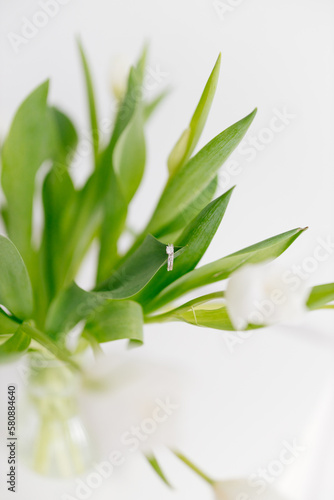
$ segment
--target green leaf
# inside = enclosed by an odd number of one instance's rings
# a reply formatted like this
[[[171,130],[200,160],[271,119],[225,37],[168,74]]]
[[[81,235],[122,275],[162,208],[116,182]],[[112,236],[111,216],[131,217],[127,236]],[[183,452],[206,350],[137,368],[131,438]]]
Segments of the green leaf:
[[[84,332],[93,337],[100,343],[123,339],[127,339],[141,343],[143,342],[143,315],[141,307],[138,303],[131,301],[106,301],[88,318]]]
[[[218,181],[216,176],[210,183],[191,204],[182,211],[173,221],[163,228],[157,233],[154,234],[155,237],[173,243],[180,232],[187,225],[211,202],[217,189]]]
[[[194,269],[204,254],[217,230],[220,224],[225,212],[233,190],[233,188],[221,196],[213,201],[203,209],[200,213],[185,229],[176,242],[176,244],[185,248],[183,254],[175,261],[173,271],[168,273],[166,269],[161,269],[152,280],[136,298],[141,304],[145,304],[156,297],[161,290],[180,277]]]
[[[56,107],[50,107],[49,110],[50,117],[53,123],[54,133],[54,149],[52,157],[54,164],[57,169],[58,176],[61,177],[64,171],[66,172],[78,143],[78,135],[74,125],[67,115],[66,115]]]
[[[82,45],[80,41],[78,41],[78,45],[81,58],[82,65],[85,79],[87,96],[88,101],[91,129],[92,140],[95,162],[96,166],[98,156],[99,148],[99,130],[95,99],[93,86],[91,74],[86,56]]]
[[[57,170],[53,168],[46,176],[43,187],[43,198],[45,221],[42,249],[42,255],[44,272],[47,279],[48,293],[48,297],[51,298],[60,290],[64,283],[68,269],[68,257],[67,237],[72,219],[72,209],[75,196],[75,190],[71,179],[68,173],[64,171],[59,178]]]
[[[201,327],[210,328],[218,330],[229,331],[234,331],[235,329],[232,324],[227,311],[226,306],[222,306],[214,309],[212,308],[197,308],[199,309],[190,308],[189,310],[181,312],[175,316],[175,319],[180,320],[192,325]],[[258,325],[248,325],[247,330],[252,330],[262,327]]]
[[[152,115],[156,110],[157,108],[169,94],[170,93],[169,89],[165,89],[149,102],[145,103],[143,111],[144,121],[146,121],[150,119]]]
[[[111,166],[111,171],[110,185],[104,205],[104,212],[100,235],[100,248],[96,282],[99,283],[107,279],[111,274],[118,257],[118,240],[121,234],[124,229],[127,215],[127,203],[124,196],[117,177]]]
[[[70,287],[69,287],[59,294],[51,304],[49,309],[45,327],[47,335],[54,340],[60,339],[78,323],[91,314],[105,301],[105,298],[93,292],[88,292],[80,288],[73,282]]]
[[[6,335],[15,333],[19,326],[20,325],[15,318],[12,318],[8,315],[0,308],[0,335]]]
[[[20,254],[12,242],[7,238],[0,235],[0,274],[1,278],[0,283],[0,303],[4,306],[13,314],[21,320],[31,318],[33,311],[33,294],[31,284],[27,270]]]
[[[76,195],[72,180],[68,172],[69,151],[74,151],[77,145],[78,137],[73,125],[67,116],[55,108],[50,108],[56,127],[55,132],[56,151],[54,164],[44,180],[42,195],[44,208],[44,229],[41,253],[44,273],[47,279],[48,299],[52,298],[63,285],[65,280],[69,262],[68,245],[74,222],[73,208]]]
[[[141,182],[144,172],[146,157],[146,150],[144,132],[144,123],[142,111],[142,107],[137,104],[137,108],[132,117],[129,123],[123,132],[116,144],[113,155],[113,162],[115,170],[119,177],[120,184],[123,192],[128,203],[130,202],[137,190]]]
[[[144,74],[144,69],[146,58],[146,52],[145,49],[139,61],[136,66],[131,68],[129,74],[126,93],[119,107],[116,118],[114,128],[110,142],[107,149],[112,151],[115,145],[130,121],[138,105],[141,101],[142,89]]]
[[[18,325],[16,332],[6,341],[0,345],[0,362],[13,361],[13,358],[19,357],[21,355],[26,352],[29,346],[31,339],[27,334],[23,331],[22,326]]]
[[[170,488],[172,488],[171,484],[170,483],[166,477],[158,461],[154,455],[149,455],[151,456],[146,456],[146,458],[148,462],[151,466],[152,468],[155,472],[165,484],[167,486]]]
[[[215,93],[218,81],[221,59],[220,53],[204,89],[199,102],[190,122],[189,126],[182,134],[171,153],[168,160],[168,168],[171,176],[175,174],[175,172],[181,168],[190,157],[196,146],[204,128],[212,103]]]
[[[306,304],[309,309],[312,310],[321,308],[327,304],[334,301],[334,283],[328,283],[330,284],[319,285],[312,288],[311,292]]]
[[[241,141],[253,120],[257,111],[255,109],[253,112],[218,135],[185,164],[182,169],[178,170],[167,184],[154,213],[151,220],[148,225],[147,232],[155,234],[169,223],[176,218],[179,213],[191,204],[210,183],[215,176],[220,167]]]
[[[297,228],[262,241],[223,258],[201,267],[190,272],[181,277],[164,290],[149,304],[145,308],[145,312],[149,312],[155,310],[172,301],[184,294],[199,287],[223,280],[229,277],[231,273],[246,263],[256,263],[274,259],[283,253],[305,229]]]
[[[187,310],[183,310],[175,314],[174,319],[181,321],[197,326],[209,328],[226,331],[233,331],[234,328],[228,315],[227,310],[225,306],[220,307],[215,309],[197,308],[199,309],[191,308]]]
[[[151,281],[154,276],[167,262],[166,245],[160,242],[152,236],[148,235],[139,247],[112,275],[108,280],[100,285],[96,290],[100,292],[108,292],[103,294],[106,298],[121,299],[132,297],[141,290]],[[175,257],[178,259],[182,249],[179,247],[175,247]]]
[[[83,290],[74,284],[57,296],[51,305],[46,322],[46,330],[49,335],[54,338],[62,336],[82,320],[88,317],[107,300],[113,299],[118,300],[128,299],[136,294],[149,282],[162,266],[166,264],[167,259],[166,246],[151,236],[147,236],[142,244],[109,279],[97,287],[95,291],[89,292]],[[175,252],[176,258],[181,253],[182,249],[175,248]]]
[[[22,331],[30,337],[37,342],[51,353],[57,358],[66,363],[70,365],[72,368],[79,369],[79,366],[71,358],[71,353],[66,349],[64,345],[60,345],[53,339],[52,339],[46,334],[27,322],[23,322],[20,328]]]
[[[7,201],[6,212],[7,231],[10,238],[18,248],[29,270],[33,251],[31,246],[33,201],[35,188],[35,176],[42,163],[50,157],[50,115],[47,106],[48,82],[45,82],[29,95],[17,111],[2,150],[2,186]]]

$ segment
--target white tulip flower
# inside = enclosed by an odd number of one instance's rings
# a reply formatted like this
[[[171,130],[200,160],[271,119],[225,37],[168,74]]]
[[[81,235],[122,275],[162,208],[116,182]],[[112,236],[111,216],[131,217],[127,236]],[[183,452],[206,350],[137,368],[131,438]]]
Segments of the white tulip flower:
[[[257,488],[251,485],[247,478],[240,479],[221,481],[214,483],[213,487],[216,500],[288,500],[287,498],[280,495],[272,486],[268,486],[264,491],[260,493]]]
[[[115,97],[118,101],[122,100],[125,94],[127,86],[127,82],[130,70],[131,63],[128,57],[123,54],[119,54],[113,58],[111,68],[111,86],[112,92]]]
[[[257,264],[247,264],[233,273],[228,283],[225,295],[227,309],[234,328],[238,330],[244,330],[249,324],[258,325],[267,325],[294,320],[300,317],[306,310],[306,304],[308,293],[305,282],[293,275],[289,270],[280,268],[274,263],[266,263]]]

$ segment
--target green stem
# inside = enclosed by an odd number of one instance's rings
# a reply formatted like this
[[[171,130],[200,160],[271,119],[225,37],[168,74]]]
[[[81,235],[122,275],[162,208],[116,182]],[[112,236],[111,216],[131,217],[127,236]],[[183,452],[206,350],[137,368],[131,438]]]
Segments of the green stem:
[[[34,468],[37,472],[41,474],[45,474],[47,470],[48,466],[48,462],[47,457],[50,440],[50,431],[47,419],[43,418],[42,421],[38,438],[35,455],[34,462]]]
[[[74,369],[80,371],[81,369],[78,364],[73,361],[70,357],[70,353],[64,348],[59,347],[57,343],[51,339],[46,335],[30,324],[25,321],[22,325],[22,330],[33,339],[43,346],[57,358],[64,362],[68,364]]]
[[[175,456],[176,456],[186,465],[192,470],[205,481],[211,485],[211,486],[215,484],[214,480],[208,476],[202,471],[186,457],[181,453],[179,452],[174,451]]]

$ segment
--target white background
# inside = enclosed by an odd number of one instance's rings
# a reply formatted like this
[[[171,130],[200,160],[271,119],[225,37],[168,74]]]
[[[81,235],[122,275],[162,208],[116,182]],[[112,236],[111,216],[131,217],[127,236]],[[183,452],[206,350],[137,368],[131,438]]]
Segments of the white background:
[[[226,217],[203,261],[208,262],[272,235],[300,226],[309,228],[281,259],[282,265],[301,265],[312,255],[320,238],[333,237],[333,174],[332,147],[334,134],[333,111],[333,30],[334,6],[331,0],[252,0],[219,2],[230,8],[220,16],[211,0],[172,0],[168,2],[145,0],[71,0],[15,53],[8,38],[10,32],[20,34],[24,18],[32,19],[40,9],[39,2],[18,0],[14,2],[2,0],[0,22],[1,38],[0,129],[3,136],[18,105],[28,92],[47,78],[51,79],[50,99],[70,114],[82,134],[87,134],[88,124],[84,91],[75,38],[81,36],[91,64],[97,89],[100,118],[109,117],[111,112],[110,75],[113,58],[121,53],[133,60],[146,40],[150,42],[150,68],[166,74],[156,86],[156,92],[169,85],[173,91],[148,126],[149,159],[142,190],[131,207],[131,223],[136,228],[143,225],[167,178],[166,159],[172,146],[188,122],[218,53],[222,52],[221,76],[212,111],[201,140],[202,145],[226,127],[247,114],[256,106],[260,109],[247,137],[264,135],[277,109],[293,115],[289,123],[249,162],[249,155],[235,153],[233,158],[239,162],[241,173],[228,181],[222,173],[220,192],[237,183]],[[247,476],[268,465],[279,456],[284,440],[296,439],[305,444],[308,438],[305,429],[314,419],[314,412],[321,407],[328,416],[330,409],[323,405],[324,393],[333,378],[332,361],[334,350],[331,312],[310,314],[298,326],[268,329],[255,334],[230,353],[222,333],[175,324],[146,328],[146,346],[130,354],[128,359],[145,364],[154,360],[170,369],[166,391],[181,404],[172,426],[178,429],[177,445],[214,477]],[[144,461],[135,457],[90,497],[96,499],[160,498],[211,499],[211,491],[167,455],[164,459],[171,480],[179,490],[171,493],[151,473]],[[288,490],[296,500],[333,499],[334,489],[329,467],[334,463],[332,428],[323,421],[315,426],[317,447],[309,442],[303,457],[296,460]],[[85,395],[89,418],[100,446],[100,460],[114,448],[126,412],[129,423],[132,405],[125,397],[116,405],[112,395],[99,398]],[[58,500],[64,492],[74,494],[74,481],[64,484],[38,478],[21,465],[17,498],[27,500],[45,497]],[[310,284],[334,281],[333,256],[310,274]],[[1,369],[0,407],[4,408],[6,384],[19,378],[15,367]],[[87,170],[88,158],[84,158],[77,174],[80,179]],[[1,498],[7,498],[2,475],[0,483]],[[86,269],[80,279],[88,283],[91,269]],[[113,360],[121,348],[112,346]],[[154,385],[147,397],[155,399]],[[318,466],[306,466],[313,458]],[[150,379],[157,378],[153,366]],[[5,412],[1,412],[1,434]],[[1,471],[6,467],[2,456]],[[186,387],[182,393],[181,379]]]

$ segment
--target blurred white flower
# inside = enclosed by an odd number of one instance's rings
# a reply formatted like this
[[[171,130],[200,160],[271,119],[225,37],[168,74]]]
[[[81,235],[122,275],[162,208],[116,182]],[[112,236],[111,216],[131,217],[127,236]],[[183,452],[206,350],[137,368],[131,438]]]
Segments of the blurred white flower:
[[[124,54],[118,54],[117,56],[113,57],[111,65],[111,85],[112,93],[119,102],[123,98],[126,91],[127,86],[127,82],[131,66],[131,62],[129,58]]]
[[[306,282],[299,281],[297,282],[287,278],[286,269],[279,268],[276,263],[267,263],[257,264],[248,264],[233,273],[228,283],[225,296],[226,298],[226,304],[230,318],[235,329],[242,330],[246,328],[248,324],[261,325],[269,325],[280,322],[284,322],[298,319],[306,310],[306,301],[309,293],[306,286]]]
[[[282,496],[272,487],[268,486],[264,492],[259,493],[258,489],[250,484],[248,479],[239,479],[223,481],[216,482],[213,486],[216,500],[288,500],[287,498]]]
[[[120,350],[100,357],[90,371],[89,375],[89,386],[94,390],[84,393],[83,400],[87,419],[91,427],[100,430],[96,434],[96,444],[100,451],[100,456],[108,456],[111,450],[119,450],[127,456],[134,454],[137,450],[149,454],[153,448],[166,447],[175,448],[181,440],[185,423],[187,395],[193,378],[179,365],[162,361],[153,361],[138,349],[124,351]],[[107,346],[103,349],[108,350]]]

